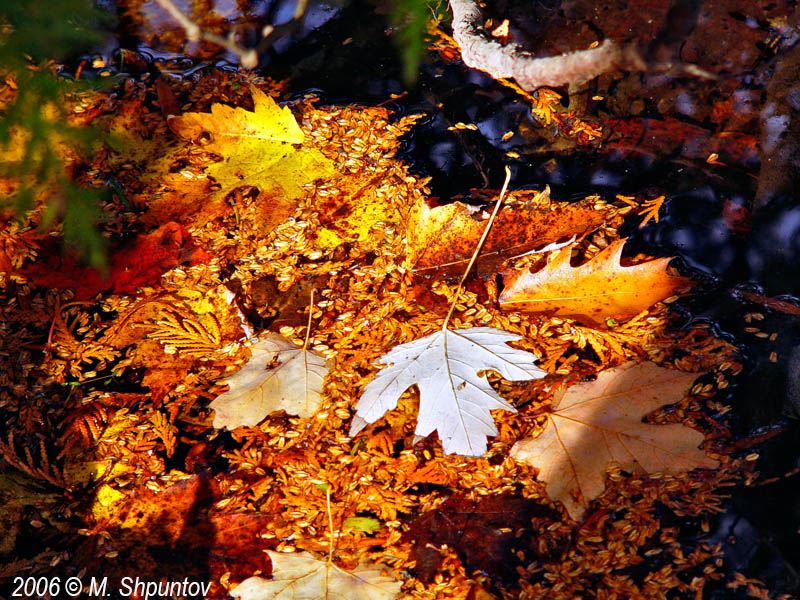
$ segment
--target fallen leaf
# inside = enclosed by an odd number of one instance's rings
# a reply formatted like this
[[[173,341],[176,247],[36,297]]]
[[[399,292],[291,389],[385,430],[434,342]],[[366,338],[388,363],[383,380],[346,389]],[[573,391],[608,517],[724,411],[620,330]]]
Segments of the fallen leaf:
[[[164,117],[168,119],[170,116],[179,115],[180,111],[178,101],[173,91],[165,78],[161,76],[155,81],[155,89],[157,94],[159,107]]]
[[[244,581],[230,592],[231,596],[245,600],[387,600],[395,597],[400,593],[401,583],[381,574],[381,569],[364,563],[351,572],[345,571],[326,561],[317,560],[307,553],[284,553],[267,550],[272,563],[272,579],[268,580],[260,577],[252,577]]]
[[[265,317],[271,329],[279,329],[283,326],[297,326],[304,325],[307,321],[307,314],[303,314],[309,305],[309,298],[312,290],[321,288],[323,275],[303,277],[287,290],[283,291],[279,290],[279,281],[273,276],[267,276],[253,282],[251,290],[251,308],[245,308],[252,321],[256,317]]]
[[[350,517],[344,520],[343,525],[345,527],[351,527],[361,532],[370,533],[381,528],[381,524],[379,520],[371,517]]]
[[[153,173],[149,174],[155,186],[154,191],[146,187],[145,196],[146,200],[140,200],[139,203],[147,203],[148,211],[142,215],[142,221],[147,224],[154,224],[170,221],[188,222],[190,217],[202,210],[202,220],[207,222],[224,215],[232,209],[223,202],[209,202],[216,184],[211,180],[192,172],[180,172],[172,173],[168,172],[160,175]],[[154,171],[161,170],[154,167]]]
[[[114,115],[105,118],[100,122],[107,121],[104,125],[108,132],[108,144],[111,150],[108,159],[110,164],[116,167],[126,164],[142,165],[145,171],[151,168],[150,163],[163,158],[166,153],[173,150],[174,141],[163,129],[154,135],[150,130],[148,124],[152,113],[145,102],[143,96],[119,103],[118,110]]]
[[[380,188],[385,184],[383,175],[379,175],[368,179],[353,177],[348,185],[347,190],[333,195],[318,198],[314,206],[319,213],[321,228],[317,233],[316,244],[320,249],[334,248],[346,240],[368,240],[371,229],[378,223],[397,226],[401,221],[401,215],[398,209]]]
[[[254,426],[272,412],[283,410],[287,413],[306,418],[311,417],[320,405],[324,378],[329,371],[324,359],[315,353],[299,348],[279,334],[269,332],[251,348],[252,356],[245,366],[234,375],[222,381],[231,387],[208,405],[216,412],[213,423],[214,428],[226,428],[230,430],[240,426]]]
[[[266,570],[270,567],[263,550],[274,546],[274,542],[261,538],[260,533],[272,517],[266,514],[241,512],[223,514],[214,512],[214,504],[222,498],[218,481],[206,474],[196,474],[180,480],[162,490],[150,488],[144,485],[122,492],[108,484],[98,486],[91,512],[102,531],[113,531],[114,539],[105,545],[102,553],[117,551],[123,559],[115,565],[109,565],[107,571],[117,575],[116,569],[131,569],[133,564],[142,578],[157,580],[167,571],[193,580],[213,582],[213,588],[223,574],[228,573],[231,581],[243,581],[256,570]],[[218,592],[213,597],[223,597]]]
[[[541,378],[547,374],[534,365],[536,355],[506,345],[522,337],[489,326],[454,331],[447,329],[393,348],[381,358],[381,363],[388,365],[366,386],[357,406],[349,435],[354,436],[369,423],[373,423],[395,407],[401,395],[415,383],[420,390],[420,406],[415,435],[426,436],[437,429],[445,454],[456,453],[469,456],[479,456],[486,452],[486,436],[495,436],[497,432],[490,410],[497,409],[517,411],[491,388],[486,378],[477,376],[477,371],[492,370],[513,381]]]
[[[727,229],[733,232],[743,234],[752,231],[752,213],[747,207],[731,199],[726,199],[723,205],[722,214],[722,221]]]
[[[133,244],[126,245],[115,253],[110,264],[112,285],[111,290],[116,293],[133,293],[140,287],[157,281],[163,273],[181,264],[195,265],[205,263],[211,260],[212,256],[194,245],[191,234],[185,227],[176,223],[166,223],[150,234],[139,236]]]
[[[244,357],[247,351],[239,342],[244,336],[241,319],[236,305],[229,302],[227,288],[221,286],[211,289],[197,290],[186,287],[174,291],[142,295],[120,312],[118,321],[107,328],[101,339],[101,343],[115,349],[131,348],[128,352],[128,366],[135,369],[144,368],[139,384],[149,389],[149,395],[156,406],[179,385],[184,383],[189,372],[199,364],[205,369],[217,365],[222,368],[233,360]]]
[[[299,147],[305,136],[288,107],[279,108],[273,99],[254,86],[250,86],[255,107],[253,111],[221,104],[212,104],[211,113],[189,112],[169,120],[170,128],[182,138],[193,140],[208,136],[202,145],[203,149],[221,156],[222,160],[208,165],[205,172],[219,184],[219,190],[210,197],[209,204],[220,202],[231,190],[244,185],[257,187],[268,199],[281,195],[283,204],[292,204],[300,196],[304,183],[335,174],[332,162],[315,149]]]
[[[718,462],[708,457],[697,447],[703,442],[704,434],[679,424],[656,425],[642,422],[644,416],[662,406],[682,400],[698,375],[660,367],[650,362],[630,363],[601,372],[595,381],[572,386],[555,398],[551,412],[547,414],[549,423],[541,435],[516,442],[511,452],[512,457],[539,469],[538,478],[547,483],[547,492],[552,499],[562,502],[574,520],[580,519],[589,503],[604,491],[606,466],[613,461],[626,470],[647,473],[661,472],[673,474],[700,468],[717,468]]]
[[[505,259],[574,235],[580,235],[602,223],[605,218],[604,211],[594,209],[594,201],[586,200],[573,203],[551,201],[548,188],[541,192],[529,191],[515,191],[509,200],[512,204],[504,207],[498,214],[479,255],[478,264],[480,268],[491,271]],[[430,208],[425,200],[420,200],[413,206],[408,220],[407,231],[408,242],[407,267],[417,273],[432,275],[438,272],[450,274],[463,272],[486,226],[488,214],[460,202]]]
[[[602,122],[603,130],[609,133],[603,147],[609,151],[622,149],[638,153],[644,153],[654,156],[675,155],[694,160],[704,160],[713,153],[719,154],[718,160],[727,165],[735,165],[745,168],[751,168],[759,163],[759,141],[757,137],[746,133],[731,131],[716,132],[673,117],[666,117],[662,119],[637,118],[611,119]]]
[[[777,299],[744,291],[735,290],[732,295],[737,298],[741,298],[745,300],[759,304],[769,309],[785,313],[791,315],[800,315],[800,307],[793,301]]]
[[[189,139],[199,138],[203,133],[210,133],[213,137],[211,142],[216,148],[232,141],[239,143],[282,143],[299,144],[303,142],[304,135],[288,107],[279,108],[273,99],[256,87],[250,86],[254,107],[253,111],[218,103],[212,104],[211,113],[188,112],[170,121],[170,127],[177,135]],[[267,156],[266,160],[275,159],[275,156]],[[271,145],[266,148],[275,149]]]
[[[504,288],[499,298],[500,307],[505,310],[548,313],[554,315],[586,318],[596,323],[604,323],[607,318],[632,316],[673,295],[692,284],[690,279],[671,276],[666,271],[671,258],[661,258],[626,267],[619,264],[625,240],[617,240],[584,264],[574,267],[569,264],[573,246],[566,247],[551,254],[545,267],[533,274],[528,270],[507,270],[503,272]]]
[[[345,107],[338,118],[346,118],[355,131],[366,132],[352,147],[351,158],[337,162],[344,176],[317,184],[313,207],[318,216],[320,225],[314,243],[321,250],[332,248],[346,241],[364,243],[376,238],[371,230],[380,222],[393,230],[405,225],[413,199],[425,193],[426,179],[414,181],[408,193],[398,192],[398,185],[405,186],[411,183],[403,174],[404,166],[393,158],[401,146],[400,139],[423,114],[407,115],[399,119],[392,119],[390,111],[382,107]]]
[[[13,560],[13,554],[18,539],[24,530],[25,526],[25,513],[35,506],[43,514],[48,514],[54,504],[58,502],[57,494],[44,492],[36,487],[35,483],[10,472],[0,473],[0,526],[4,534],[0,542],[0,556],[4,561]]]
[[[23,266],[18,272],[35,284],[60,289],[74,289],[76,301],[88,299],[105,290],[121,294],[134,294],[140,287],[156,283],[164,273],[179,265],[194,265],[208,262],[212,257],[202,249],[195,246],[187,229],[178,223],[169,222],[150,233],[141,235],[114,251],[111,256],[107,279],[97,270],[79,263],[75,257],[67,252],[62,252],[53,241],[46,240],[39,252],[41,258],[35,262]]]
[[[553,560],[565,548],[551,548],[546,545],[539,546],[531,520],[535,518],[546,520],[551,523],[561,518],[559,512],[534,500],[507,493],[470,499],[465,494],[457,493],[451,496],[435,509],[426,512],[412,521],[403,535],[403,541],[413,541],[411,556],[417,563],[414,570],[417,577],[427,583],[432,581],[444,557],[440,550],[444,545],[457,552],[467,572],[481,571],[494,577],[508,578],[513,576],[522,560],[517,552],[528,550],[539,560]]]

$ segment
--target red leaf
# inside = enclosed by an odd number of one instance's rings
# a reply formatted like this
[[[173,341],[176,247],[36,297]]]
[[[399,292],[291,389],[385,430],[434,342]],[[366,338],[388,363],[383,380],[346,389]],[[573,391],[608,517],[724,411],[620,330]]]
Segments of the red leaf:
[[[96,269],[80,264],[74,255],[61,251],[56,242],[43,243],[40,252],[41,259],[22,268],[19,273],[36,285],[61,289],[75,289],[75,300],[86,300],[105,290],[123,294],[134,293],[140,287],[157,282],[165,272],[181,264],[193,265],[208,262],[212,256],[195,246],[188,231],[180,224],[169,222],[149,234],[143,234],[111,253],[108,279],[104,278]]]
[[[181,264],[195,265],[207,262],[212,258],[208,253],[194,245],[187,229],[178,223],[170,222],[149,234],[139,236],[132,244],[128,244],[117,252],[112,259],[110,271],[111,290],[116,293],[134,293],[137,288],[157,281],[163,273]]]

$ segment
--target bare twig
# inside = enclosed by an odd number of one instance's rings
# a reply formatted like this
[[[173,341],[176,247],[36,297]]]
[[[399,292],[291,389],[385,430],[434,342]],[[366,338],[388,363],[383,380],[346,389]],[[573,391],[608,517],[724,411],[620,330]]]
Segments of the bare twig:
[[[489,35],[483,26],[484,18],[476,0],[449,0],[453,15],[453,36],[461,48],[462,60],[467,66],[483,70],[495,78],[513,77],[522,88],[532,90],[544,86],[558,86],[586,81],[613,69],[645,70],[645,63],[635,46],[620,46],[608,39],[597,47],[559,56],[540,58],[533,57],[517,44],[503,45]]]
[[[505,170],[506,176],[497,201],[484,229],[483,233],[477,244],[470,260],[458,285],[448,312],[442,327],[442,331],[446,331],[450,319],[458,302],[459,296],[470,271],[476,260],[492,226],[506,193],[511,177],[511,169],[506,165]],[[446,337],[445,339],[445,350],[447,346]]]
[[[259,54],[267,50],[279,39],[293,32],[305,15],[308,7],[309,0],[297,0],[294,14],[290,20],[277,26],[269,25],[264,26],[262,30],[263,39],[259,43],[256,48]]]
[[[292,32],[304,17],[308,7],[309,0],[297,0],[295,11],[291,19],[285,23],[275,26],[269,24],[264,26],[261,33],[262,39],[255,48],[246,48],[237,43],[235,37],[235,31],[231,31],[226,37],[205,30],[193,21],[176,6],[173,0],[155,0],[185,31],[187,38],[190,42],[206,41],[217,45],[235,54],[244,68],[252,69],[258,65],[259,55],[268,49],[280,38]]]
[[[237,56],[242,66],[249,69],[255,68],[258,64],[258,53],[256,49],[242,47],[235,41],[235,32],[231,31],[226,37],[206,31],[190,19],[174,4],[173,0],[156,0],[157,4],[163,8],[172,18],[176,20],[185,31],[190,42],[207,41],[229,50]]]

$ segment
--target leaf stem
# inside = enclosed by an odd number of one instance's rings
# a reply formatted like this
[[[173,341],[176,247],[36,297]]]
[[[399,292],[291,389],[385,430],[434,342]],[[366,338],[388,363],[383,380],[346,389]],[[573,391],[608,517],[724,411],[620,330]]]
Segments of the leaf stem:
[[[446,330],[450,319],[453,313],[465,281],[487,237],[500,206],[506,193],[508,185],[510,181],[511,173],[510,169],[507,165],[505,168],[506,177],[499,196],[489,220],[468,264],[455,292],[454,297],[442,327],[442,331]]]
[[[331,491],[331,485],[327,483],[326,490],[326,505],[330,535],[329,548],[327,561],[329,565],[332,564],[332,557],[334,545],[334,540],[335,536],[332,515],[330,499]]]
[[[312,319],[314,304],[314,294],[315,290],[313,287],[310,294],[309,317],[308,319],[306,335],[303,347],[303,351],[307,351],[310,338],[310,333],[311,329]]]

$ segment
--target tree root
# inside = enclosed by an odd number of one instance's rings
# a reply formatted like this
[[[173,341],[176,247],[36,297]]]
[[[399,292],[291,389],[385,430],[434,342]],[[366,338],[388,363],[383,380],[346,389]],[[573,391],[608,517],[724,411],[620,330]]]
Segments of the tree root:
[[[486,72],[494,78],[514,78],[521,87],[527,90],[534,90],[543,86],[556,86],[587,81],[603,73],[616,69],[645,70],[647,65],[636,47],[632,45],[621,46],[610,40],[605,41],[597,47],[553,57],[535,58],[517,44],[504,45],[489,36],[483,25],[484,18],[476,0],[449,0],[453,15],[453,36],[460,47],[464,64]]]

